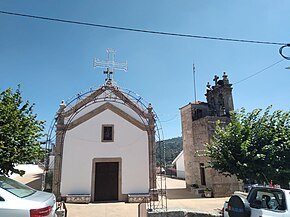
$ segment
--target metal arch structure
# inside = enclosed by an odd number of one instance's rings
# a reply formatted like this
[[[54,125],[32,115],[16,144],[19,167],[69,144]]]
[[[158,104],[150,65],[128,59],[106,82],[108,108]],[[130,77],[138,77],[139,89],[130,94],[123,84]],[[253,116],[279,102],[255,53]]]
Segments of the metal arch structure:
[[[167,209],[166,179],[166,175],[161,173],[159,174],[151,174],[152,177],[157,177],[153,179],[153,181],[157,188],[153,190],[158,192],[158,199],[151,197],[150,196],[147,202],[147,207],[149,210],[162,209]],[[76,115],[84,109],[96,103],[106,102],[110,102],[119,103],[129,107],[129,105],[112,94],[107,94],[103,95],[101,94],[88,104],[84,104],[81,108],[75,111],[74,112],[67,121],[65,129],[63,131],[62,142],[64,142],[64,138],[69,125],[72,121]],[[165,167],[165,146],[163,142],[163,133],[161,123],[154,109],[152,107],[152,112],[154,116],[155,148],[159,148],[160,159],[162,159],[160,163],[160,168]],[[105,87],[108,83],[106,83],[99,87],[93,87],[77,94],[72,97],[65,102],[62,102],[61,106],[65,104],[65,110],[69,110],[73,108],[77,103],[82,101],[95,92]],[[46,149],[53,152],[56,143],[57,133],[57,123],[60,113],[60,109],[56,114],[52,122],[48,131],[46,143]],[[121,88],[111,84],[109,84],[117,88],[119,92],[126,96],[137,106],[142,110],[146,111],[148,105],[150,106],[152,104],[146,102],[142,97],[134,92],[127,89],[121,89]],[[49,154],[44,162],[46,166],[43,182],[43,189],[46,189],[47,183],[47,179],[46,179],[49,169],[54,167],[55,162],[49,160]],[[138,114],[143,123],[145,127],[148,127],[148,123],[145,123],[145,120]],[[154,152],[155,155],[150,158],[156,157],[156,149]],[[53,168],[51,172],[55,172]],[[153,152],[150,152],[151,156]],[[155,172],[155,168],[153,171]]]

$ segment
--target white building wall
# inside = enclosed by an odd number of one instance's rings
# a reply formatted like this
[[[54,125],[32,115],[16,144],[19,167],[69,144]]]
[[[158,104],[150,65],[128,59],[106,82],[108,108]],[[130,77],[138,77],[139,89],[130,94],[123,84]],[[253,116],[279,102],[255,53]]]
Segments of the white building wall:
[[[149,187],[149,166],[148,143],[148,137],[147,132],[138,128],[110,110],[105,110],[105,111],[79,125],[71,130],[67,131],[65,138],[64,145],[62,168],[61,188],[60,190],[62,195],[73,194],[91,194],[92,183],[93,158],[122,158],[121,191],[122,194],[135,193],[148,193]],[[114,124],[114,142],[101,142],[102,124]]]
[[[183,151],[182,153],[178,159],[177,159],[176,163],[177,177],[180,178],[185,178],[185,173],[184,160],[184,156]]]
[[[131,116],[132,117],[142,123],[147,121],[145,119],[141,117],[134,111],[126,105],[121,102],[121,100],[117,101],[119,102],[111,102],[109,103],[120,109]],[[77,119],[99,107],[104,104],[108,102],[106,101],[99,101],[96,103],[91,102],[90,106],[84,108],[80,111],[74,116],[74,119]],[[70,118],[70,116],[65,118],[65,124]],[[111,97],[116,97],[116,98],[118,97],[111,93],[110,92]],[[140,105],[136,104],[137,107],[140,107],[138,106]],[[104,95],[103,97],[105,97]]]

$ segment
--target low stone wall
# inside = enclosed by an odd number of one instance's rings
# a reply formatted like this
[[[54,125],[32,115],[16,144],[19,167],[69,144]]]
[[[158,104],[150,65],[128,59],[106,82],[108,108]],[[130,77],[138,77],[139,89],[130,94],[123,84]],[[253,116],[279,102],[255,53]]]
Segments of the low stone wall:
[[[221,214],[208,212],[203,212],[187,210],[157,210],[153,212],[148,212],[148,217],[221,217]]]
[[[76,194],[74,195],[70,194],[72,195],[67,195],[66,198],[66,202],[69,203],[82,203],[86,204],[90,203],[91,199],[91,195],[87,194],[89,195],[85,194],[78,194],[80,195]]]
[[[145,203],[149,201],[150,197],[150,195],[148,194],[128,194],[128,202],[131,203]]]

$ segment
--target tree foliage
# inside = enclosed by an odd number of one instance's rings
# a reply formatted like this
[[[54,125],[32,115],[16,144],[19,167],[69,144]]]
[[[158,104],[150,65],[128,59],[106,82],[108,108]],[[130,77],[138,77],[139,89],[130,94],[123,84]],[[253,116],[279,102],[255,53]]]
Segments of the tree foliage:
[[[42,132],[44,128],[44,122],[36,119],[38,117],[33,112],[33,105],[30,105],[29,101],[23,102],[19,86],[14,93],[12,89],[8,89],[0,93],[0,174],[7,175],[11,173],[17,173],[22,175],[25,171],[18,170],[14,167],[18,164],[26,163],[36,161],[41,158],[42,158],[45,151],[41,146],[40,140],[43,135]]]
[[[250,179],[262,182],[271,180],[275,183],[279,184],[284,187],[289,187],[290,175],[290,113],[278,110],[271,113],[271,105],[263,113],[261,109],[257,109],[251,112],[246,113],[244,108],[240,111],[233,113],[229,124],[222,128],[218,126],[211,142],[206,145],[207,149],[207,155],[210,159],[210,166],[224,174],[236,175],[241,180]]]

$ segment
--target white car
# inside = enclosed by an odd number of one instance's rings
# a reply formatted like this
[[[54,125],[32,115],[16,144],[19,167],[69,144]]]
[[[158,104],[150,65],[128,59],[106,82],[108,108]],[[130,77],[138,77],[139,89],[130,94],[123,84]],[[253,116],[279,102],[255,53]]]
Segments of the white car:
[[[44,192],[33,189],[16,181],[6,177],[0,175],[0,216],[3,217],[56,217],[55,211],[56,209],[56,200],[55,196],[51,193]]]
[[[229,200],[230,201],[225,202],[224,207],[222,212],[222,216],[227,217],[286,217],[290,217],[290,190],[283,189],[270,187],[253,187],[246,198],[245,195],[238,194],[234,194]]]

